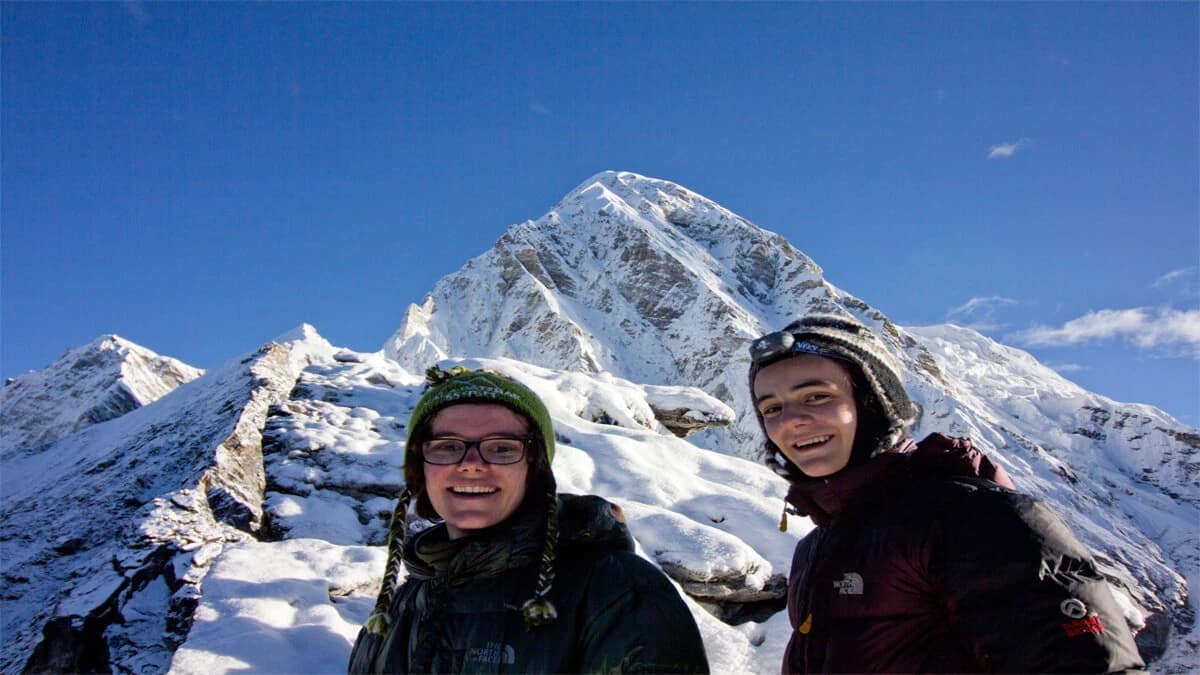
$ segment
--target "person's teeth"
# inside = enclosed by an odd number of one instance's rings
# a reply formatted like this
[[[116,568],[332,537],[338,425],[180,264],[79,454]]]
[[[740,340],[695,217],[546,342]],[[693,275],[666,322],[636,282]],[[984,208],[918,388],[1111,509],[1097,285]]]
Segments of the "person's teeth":
[[[824,437],[816,438],[811,440],[796,444],[795,447],[806,447],[812,445],[820,444],[826,442],[832,438],[831,436],[826,436]]]
[[[453,487],[452,491],[457,493],[476,494],[488,494],[496,491],[496,488],[478,486]]]

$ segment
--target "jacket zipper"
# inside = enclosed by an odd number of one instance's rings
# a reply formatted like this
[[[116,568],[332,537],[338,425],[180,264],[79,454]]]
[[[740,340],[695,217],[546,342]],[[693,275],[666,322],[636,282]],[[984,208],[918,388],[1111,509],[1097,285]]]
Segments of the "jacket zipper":
[[[804,601],[801,614],[801,622],[809,624],[809,632],[804,635],[804,647],[802,653],[805,672],[813,672],[812,665],[810,661],[810,646],[812,642],[812,626],[814,598],[816,590],[812,582],[811,575],[820,557],[819,555],[825,536],[825,527],[818,527],[816,531],[816,538],[809,561],[802,578],[806,587]]]

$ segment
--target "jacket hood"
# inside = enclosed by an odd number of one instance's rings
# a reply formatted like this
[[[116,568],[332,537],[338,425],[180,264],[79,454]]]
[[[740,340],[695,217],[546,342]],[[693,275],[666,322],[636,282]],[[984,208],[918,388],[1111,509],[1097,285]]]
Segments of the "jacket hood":
[[[635,551],[634,541],[626,523],[624,515],[619,506],[595,495],[581,495],[559,494],[560,547],[565,550],[582,549],[621,551]]]

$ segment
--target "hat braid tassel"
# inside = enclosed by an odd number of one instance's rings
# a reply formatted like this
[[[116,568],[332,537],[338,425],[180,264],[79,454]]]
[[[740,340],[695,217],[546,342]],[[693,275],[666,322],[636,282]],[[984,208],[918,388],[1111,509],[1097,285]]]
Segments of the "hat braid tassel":
[[[555,578],[554,560],[558,539],[558,515],[556,493],[552,490],[549,495],[545,544],[542,554],[534,597],[525,602],[521,607],[522,616],[527,630],[532,630],[550,623],[557,619],[557,610],[547,597],[551,589]]]
[[[390,626],[389,612],[398,574],[402,561],[407,522],[407,509],[413,493],[407,486],[400,496],[391,518],[388,539],[388,554],[383,579],[378,597],[372,613],[364,624],[368,632],[380,636],[385,636]]]

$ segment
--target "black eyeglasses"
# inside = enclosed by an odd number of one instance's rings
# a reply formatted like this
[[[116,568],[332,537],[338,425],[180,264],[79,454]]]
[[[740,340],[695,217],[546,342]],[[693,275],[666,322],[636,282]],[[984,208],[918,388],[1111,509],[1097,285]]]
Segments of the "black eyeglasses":
[[[511,437],[492,437],[473,441],[456,438],[435,438],[422,442],[423,462],[434,465],[454,465],[462,462],[471,448],[476,448],[484,463],[502,465],[517,463],[524,458],[526,449],[531,439]]]

